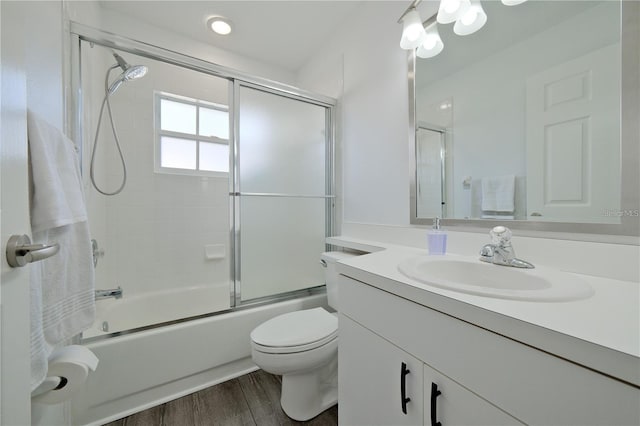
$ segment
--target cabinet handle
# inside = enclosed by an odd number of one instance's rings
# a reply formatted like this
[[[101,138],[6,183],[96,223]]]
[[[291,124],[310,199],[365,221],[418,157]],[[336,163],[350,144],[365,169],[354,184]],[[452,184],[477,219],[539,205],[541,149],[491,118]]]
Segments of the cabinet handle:
[[[407,367],[406,363],[402,362],[401,367],[401,402],[402,410],[403,414],[407,415],[407,403],[411,401],[412,398],[406,397],[406,376],[411,372]]]
[[[438,389],[437,384],[432,382],[431,391],[431,408],[430,412],[431,416],[431,426],[441,426],[441,423],[437,421],[437,403],[436,405],[437,397],[442,394]]]

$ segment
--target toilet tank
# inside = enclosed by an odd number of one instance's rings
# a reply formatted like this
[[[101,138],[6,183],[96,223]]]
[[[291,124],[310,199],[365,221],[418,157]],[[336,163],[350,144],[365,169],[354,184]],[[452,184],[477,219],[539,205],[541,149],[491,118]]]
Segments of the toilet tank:
[[[338,274],[336,270],[336,263],[337,261],[357,256],[357,254],[344,252],[332,251],[334,252],[325,252],[321,254],[321,262],[325,269],[324,273],[325,277],[326,288],[329,306],[338,311],[338,296],[337,294],[338,290],[337,286]]]

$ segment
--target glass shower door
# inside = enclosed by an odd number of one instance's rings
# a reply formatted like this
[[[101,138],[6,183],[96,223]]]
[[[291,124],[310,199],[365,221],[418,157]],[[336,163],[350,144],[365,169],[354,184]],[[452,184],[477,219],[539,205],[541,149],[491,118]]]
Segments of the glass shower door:
[[[83,41],[80,47],[81,61],[83,121],[83,178],[92,239],[96,239],[96,290],[121,289],[123,296],[117,300],[111,297],[98,300],[96,325],[84,333],[84,337],[100,336],[222,311],[230,309],[231,264],[229,202],[229,121],[224,113],[229,109],[229,80],[150,58],[118,51],[126,60],[147,66],[149,71],[145,77],[122,85],[110,95],[110,103],[127,169],[127,181],[121,193],[110,197],[100,193],[91,182],[91,154],[95,148],[95,181],[102,190],[113,191],[122,182],[124,170],[119,158],[107,114],[103,114],[97,147],[94,142],[104,89],[105,71],[114,64],[113,49]],[[211,155],[212,147],[219,148]],[[114,71],[110,80],[117,78]]]
[[[237,123],[235,217],[241,227],[237,229],[236,252],[236,293],[240,302],[323,285],[324,281],[318,257],[325,249],[325,237],[329,234],[331,208],[333,201],[330,174],[331,142],[329,128],[330,113],[327,106],[262,90],[258,88],[236,83]]]

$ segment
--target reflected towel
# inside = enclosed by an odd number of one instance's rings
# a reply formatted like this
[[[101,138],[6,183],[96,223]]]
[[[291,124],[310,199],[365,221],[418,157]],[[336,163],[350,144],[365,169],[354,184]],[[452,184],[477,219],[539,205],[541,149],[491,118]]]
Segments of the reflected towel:
[[[515,175],[507,175],[509,176],[488,177],[482,178],[482,212],[508,212],[513,213],[515,209]]]
[[[46,376],[48,358],[54,348],[91,326],[95,316],[94,287],[94,274],[88,222],[75,144],[60,131],[29,111],[27,120],[28,130],[31,183],[30,192],[30,211],[33,243],[59,242],[60,252],[51,258],[32,264],[30,277],[31,293],[31,362],[32,367],[31,388],[35,389]]]

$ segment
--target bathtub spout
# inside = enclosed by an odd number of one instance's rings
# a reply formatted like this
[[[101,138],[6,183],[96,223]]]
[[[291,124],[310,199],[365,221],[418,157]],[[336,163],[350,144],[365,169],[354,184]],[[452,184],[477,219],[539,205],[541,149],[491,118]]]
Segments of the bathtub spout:
[[[118,299],[122,298],[123,294],[123,290],[119,285],[116,289],[96,290],[95,291],[95,300],[99,300],[114,297],[112,298]]]

